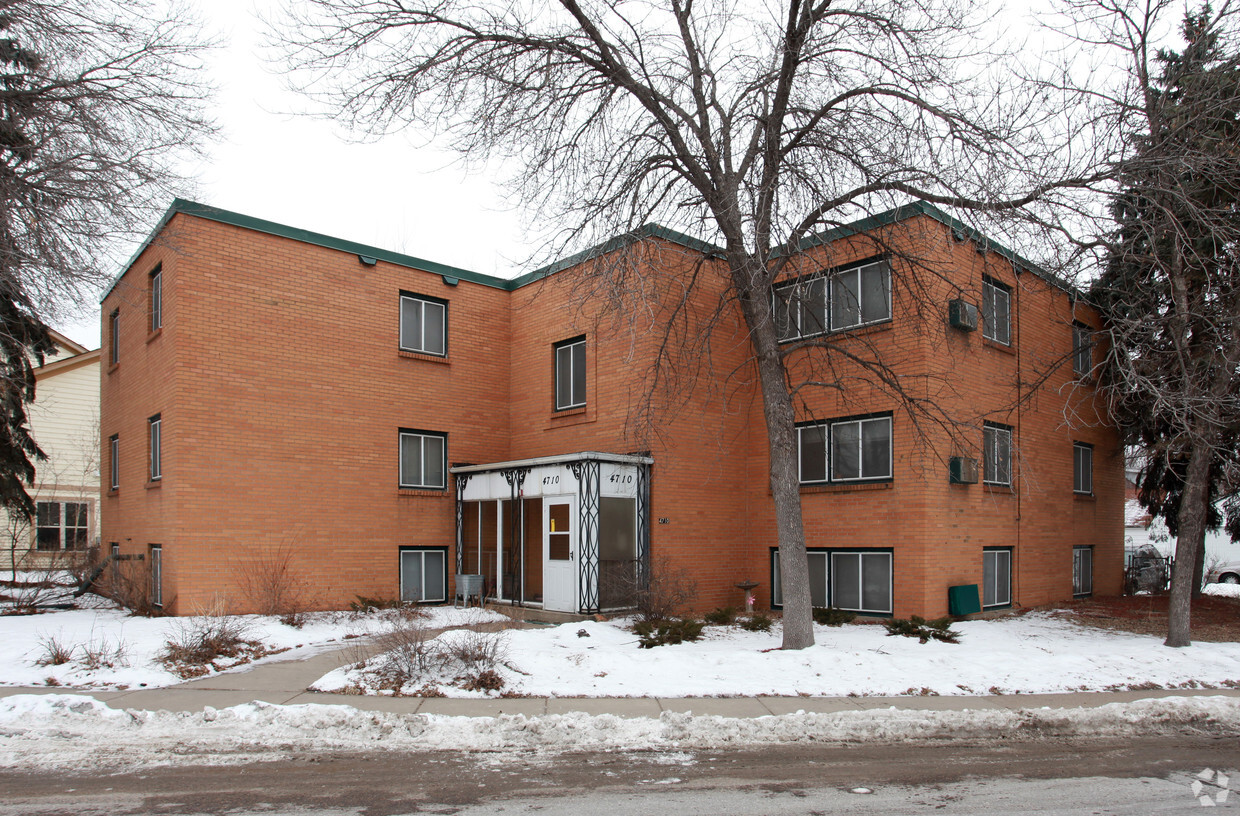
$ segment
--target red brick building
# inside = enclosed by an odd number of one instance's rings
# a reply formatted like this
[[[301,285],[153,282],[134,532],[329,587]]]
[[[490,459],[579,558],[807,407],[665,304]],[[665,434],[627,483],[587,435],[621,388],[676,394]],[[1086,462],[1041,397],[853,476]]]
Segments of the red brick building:
[[[144,555],[157,603],[184,614],[223,596],[238,610],[252,605],[246,577],[279,556],[292,565],[318,607],[339,607],[358,595],[430,601],[450,598],[454,573],[481,574],[491,598],[584,613],[617,607],[650,564],[682,570],[697,584],[700,609],[740,602],[739,582],[756,581],[758,604],[779,606],[778,560],[762,408],[743,324],[727,296],[725,272],[708,245],[655,227],[515,280],[502,280],[178,199],[105,296],[101,414],[103,445],[102,542],[118,553]],[[1030,606],[1121,587],[1124,479],[1117,434],[1101,420],[1088,372],[1098,357],[1089,337],[1099,318],[1072,289],[920,202],[809,240],[775,299],[797,397],[802,501],[815,603],[881,615],[944,614],[950,587],[978,585],[984,607]]]

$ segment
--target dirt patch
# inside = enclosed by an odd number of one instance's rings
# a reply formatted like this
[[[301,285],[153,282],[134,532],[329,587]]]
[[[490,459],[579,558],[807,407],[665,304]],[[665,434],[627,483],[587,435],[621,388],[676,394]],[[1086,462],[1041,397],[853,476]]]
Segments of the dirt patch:
[[[1141,634],[1165,637],[1167,629],[1168,594],[1094,597],[1058,604],[1050,611],[1080,624]],[[1193,601],[1191,621],[1192,639],[1196,641],[1223,642],[1240,642],[1240,598],[1201,596]]]

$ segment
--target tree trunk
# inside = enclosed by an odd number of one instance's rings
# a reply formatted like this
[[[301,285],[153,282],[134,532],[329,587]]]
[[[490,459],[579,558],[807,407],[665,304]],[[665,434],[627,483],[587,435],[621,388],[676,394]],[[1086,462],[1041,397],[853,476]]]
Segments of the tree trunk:
[[[1197,548],[1197,553],[1194,565],[1193,575],[1192,594],[1194,598],[1200,597],[1202,593],[1202,588],[1206,555],[1205,540],[1206,529],[1203,524],[1201,532],[1201,541]]]
[[[774,506],[779,548],[783,610],[783,650],[800,650],[814,645],[812,606],[802,517],[794,409],[769,303],[769,295],[764,292],[742,298],[741,303],[754,349],[762,396],[770,465],[770,485]]]
[[[1179,511],[1179,530],[1168,611],[1168,633],[1165,645],[1171,647],[1185,647],[1191,645],[1191,606],[1198,554],[1203,545],[1209,498],[1209,479],[1211,467],[1212,449],[1205,441],[1195,441],[1190,454]]]

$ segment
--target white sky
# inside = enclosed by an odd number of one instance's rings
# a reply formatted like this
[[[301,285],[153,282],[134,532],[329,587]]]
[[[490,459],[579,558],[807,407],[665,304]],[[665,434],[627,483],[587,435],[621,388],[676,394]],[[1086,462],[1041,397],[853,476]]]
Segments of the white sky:
[[[187,196],[199,202],[500,277],[520,275],[517,262],[529,253],[517,215],[485,177],[467,174],[451,154],[414,146],[412,139],[396,136],[371,144],[350,144],[339,127],[324,121],[288,114],[302,105],[300,98],[287,92],[262,61],[260,31],[254,8],[265,0],[200,0],[200,12],[209,29],[217,32],[222,45],[210,57],[210,79],[218,87],[212,111],[223,132],[200,167],[189,168],[197,187]],[[90,313],[80,320],[55,327],[91,349],[100,346],[100,320],[96,303],[91,303]]]

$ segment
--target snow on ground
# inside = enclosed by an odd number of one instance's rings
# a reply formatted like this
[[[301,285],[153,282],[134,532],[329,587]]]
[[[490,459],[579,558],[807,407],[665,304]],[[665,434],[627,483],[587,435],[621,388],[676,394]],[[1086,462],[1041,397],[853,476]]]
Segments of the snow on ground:
[[[1240,584],[1227,584],[1215,583],[1206,585],[1203,590],[1203,594],[1225,597],[1240,598]]]
[[[48,612],[43,614],[0,616],[0,686],[65,686],[96,689],[155,688],[184,682],[156,660],[168,639],[182,627],[193,625],[194,618],[150,618],[134,616],[94,596],[86,596],[83,601],[93,598],[102,607]],[[235,616],[235,620],[245,626],[245,636],[279,653],[236,668],[243,669],[261,662],[305,658],[325,648],[337,647],[350,638],[370,634],[388,623],[392,615],[380,612],[364,614],[342,613],[309,613],[302,629],[288,626],[271,616]],[[425,623],[432,628],[456,626],[483,620],[507,620],[498,613],[440,607],[427,607]],[[52,641],[72,651],[72,661],[58,665],[44,665]]]
[[[749,633],[733,627],[707,627],[702,641],[640,650],[625,621],[572,623],[544,629],[509,631],[495,636],[507,639],[500,670],[505,690],[535,696],[584,697],[801,695],[820,696],[924,694],[955,695],[1034,693],[1162,687],[1222,686],[1240,684],[1240,643],[1197,643],[1183,650],[1163,647],[1162,639],[1078,625],[1062,618],[1036,613],[954,624],[962,636],[959,644],[887,636],[884,627],[870,623],[815,628],[816,646],[802,651],[780,651],[778,623],[770,633]],[[364,667],[344,667],[327,674],[311,687],[321,691],[379,692],[374,660]],[[437,686],[445,695],[463,697],[481,695],[445,683]],[[427,684],[419,677],[403,687],[408,694]]]
[[[280,760],[309,753],[376,750],[410,752],[441,750],[506,753],[490,757],[491,762],[580,750],[621,752],[638,750],[683,751],[738,745],[753,747],[771,744],[879,742],[950,739],[999,740],[1172,734],[1190,731],[1223,735],[1240,735],[1240,699],[1217,696],[1161,698],[1089,708],[942,711],[878,710],[736,718],[666,712],[657,718],[630,718],[579,713],[535,716],[511,715],[478,718],[366,712],[347,706],[249,704],[190,713],[155,712],[113,709],[89,696],[23,695],[0,699],[0,767],[70,769],[79,772],[113,768],[132,770],[164,765],[225,764]]]

